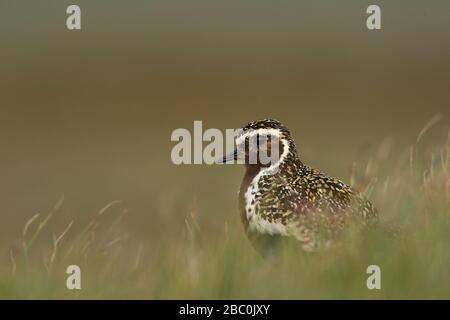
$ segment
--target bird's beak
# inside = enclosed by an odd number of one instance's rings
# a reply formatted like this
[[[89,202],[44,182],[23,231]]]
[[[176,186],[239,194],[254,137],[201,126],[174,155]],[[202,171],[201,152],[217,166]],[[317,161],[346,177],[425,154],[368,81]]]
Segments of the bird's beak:
[[[216,164],[224,164],[228,162],[233,161],[238,159],[238,151],[236,148],[234,151],[223,157],[216,160]]]

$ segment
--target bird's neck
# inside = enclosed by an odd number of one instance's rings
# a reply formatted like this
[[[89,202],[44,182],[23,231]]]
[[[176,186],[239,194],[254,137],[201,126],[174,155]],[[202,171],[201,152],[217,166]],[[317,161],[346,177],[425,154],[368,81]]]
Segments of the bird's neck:
[[[295,146],[286,141],[280,145],[280,155],[278,160],[272,164],[264,165],[260,163],[252,164],[246,164],[246,172],[241,186],[241,190],[245,191],[255,179],[257,176],[261,177],[267,175],[282,175],[286,173],[292,172],[296,172],[300,168],[304,167],[303,163],[299,160]]]

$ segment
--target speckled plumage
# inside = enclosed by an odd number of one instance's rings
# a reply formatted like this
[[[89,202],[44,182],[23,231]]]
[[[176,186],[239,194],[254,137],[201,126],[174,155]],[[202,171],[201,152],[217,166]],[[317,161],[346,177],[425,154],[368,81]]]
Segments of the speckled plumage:
[[[365,225],[371,225],[376,221],[377,213],[371,203],[360,193],[340,180],[330,177],[325,174],[302,163],[299,158],[295,144],[288,129],[276,120],[267,119],[253,122],[244,127],[242,135],[248,135],[251,131],[263,136],[266,132],[274,132],[279,135],[280,147],[280,161],[274,166],[278,166],[274,173],[269,169],[275,165],[246,164],[246,173],[242,183],[239,195],[239,200],[242,220],[249,237],[255,244],[257,249],[264,250],[268,240],[272,240],[276,238],[290,238],[299,241],[304,251],[315,251],[328,247],[337,238],[341,235],[347,226],[357,221]],[[260,242],[265,243],[262,249]]]

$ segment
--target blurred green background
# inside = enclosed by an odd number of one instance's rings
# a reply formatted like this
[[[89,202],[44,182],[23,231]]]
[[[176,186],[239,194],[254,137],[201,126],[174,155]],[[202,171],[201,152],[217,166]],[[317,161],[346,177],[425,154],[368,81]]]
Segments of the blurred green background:
[[[202,120],[204,128],[238,128],[253,120],[270,117],[280,120],[291,129],[304,161],[348,182],[353,164],[365,164],[385,140],[389,142],[393,156],[405,154],[426,122],[435,114],[442,113],[444,117],[427,139],[444,143],[450,121],[445,115],[450,103],[450,1],[375,1],[382,9],[382,30],[369,32],[366,27],[366,7],[374,1],[113,1],[75,1],[82,9],[82,31],[68,31],[65,26],[66,8],[72,1],[48,1],[0,0],[0,262],[8,266],[10,247],[19,246],[23,225],[36,212],[47,212],[63,194],[65,201],[51,227],[60,230],[73,218],[76,231],[107,203],[119,199],[128,210],[123,229],[149,248],[168,246],[185,228],[185,218],[195,211],[206,239],[223,233],[224,225],[230,221],[239,230],[236,193],[244,170],[237,166],[174,166],[170,160],[170,133],[177,128],[192,128],[194,120]]]

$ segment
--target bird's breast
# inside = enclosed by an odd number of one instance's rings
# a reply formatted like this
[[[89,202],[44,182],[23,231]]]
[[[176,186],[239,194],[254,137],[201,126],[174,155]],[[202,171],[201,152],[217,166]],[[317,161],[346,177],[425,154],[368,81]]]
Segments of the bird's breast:
[[[255,176],[253,180],[247,185],[241,187],[240,196],[240,203],[241,219],[248,233],[256,233],[270,235],[287,235],[287,227],[280,221],[268,218],[273,214],[270,208],[265,208],[259,204],[265,195],[264,191],[259,189],[259,180],[264,176]]]

